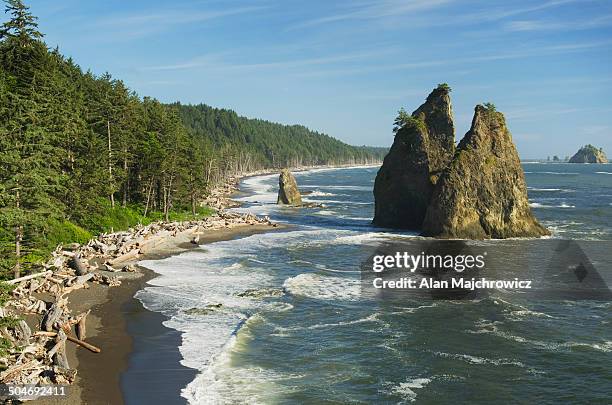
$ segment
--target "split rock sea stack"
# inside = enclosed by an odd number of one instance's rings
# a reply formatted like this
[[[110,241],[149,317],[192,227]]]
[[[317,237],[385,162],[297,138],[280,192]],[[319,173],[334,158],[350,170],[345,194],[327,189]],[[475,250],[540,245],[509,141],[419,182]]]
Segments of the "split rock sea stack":
[[[292,174],[288,169],[282,169],[279,179],[279,189],[277,201],[277,204],[286,205],[301,206],[302,204],[301,196],[295,178]]]
[[[606,155],[602,149],[589,144],[582,147],[569,161],[569,163],[609,163]]]
[[[445,238],[479,239],[520,237],[537,237],[549,235],[548,231],[538,223],[530,209],[524,175],[516,149],[502,113],[496,111],[493,105],[483,106],[476,106],[471,128],[458,146],[453,160],[440,178],[432,197],[423,226],[423,235]]]
[[[375,206],[375,216],[373,222],[376,226],[404,229],[420,229],[422,225],[431,196],[438,178],[444,168],[449,164],[455,150],[453,116],[450,97],[450,88],[444,84],[434,89],[423,104],[409,116],[402,117],[401,112],[397,123],[400,127],[397,131],[394,142],[377,175],[374,186]]]

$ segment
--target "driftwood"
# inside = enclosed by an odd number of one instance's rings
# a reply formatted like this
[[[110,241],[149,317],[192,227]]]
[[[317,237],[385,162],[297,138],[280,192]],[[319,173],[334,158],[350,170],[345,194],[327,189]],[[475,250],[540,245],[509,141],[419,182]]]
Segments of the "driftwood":
[[[77,275],[80,276],[84,275],[88,273],[88,270],[85,264],[82,262],[81,257],[79,253],[76,253],[71,259],[69,262],[69,266],[73,269],[74,269]]]
[[[14,329],[17,340],[18,343],[22,345],[27,345],[32,334],[31,330],[27,324],[24,320],[20,320],[17,324]]]
[[[2,374],[1,382],[15,384],[68,384],[74,381],[76,370],[70,370],[66,355],[66,346],[69,341],[95,353],[100,353],[101,349],[85,341],[87,337],[87,317],[89,310],[74,317],[65,297],[74,290],[89,287],[91,282],[110,286],[121,285],[121,278],[95,269],[127,272],[136,270],[134,262],[141,258],[141,254],[161,246],[175,235],[199,245],[203,234],[225,227],[232,227],[256,223],[271,225],[270,221],[249,215],[222,212],[215,216],[193,221],[166,223],[156,223],[144,226],[140,225],[126,232],[103,234],[84,245],[58,246],[47,263],[43,264],[45,271],[9,281],[16,286],[12,293],[12,298],[7,304],[10,313],[37,313],[43,317],[38,330],[30,330],[24,321],[13,327],[0,330],[0,334],[24,349],[19,351],[11,350],[0,361],[0,366],[7,369]],[[42,293],[54,297],[49,303],[42,300],[34,293]],[[4,313],[4,309],[0,307],[0,314]]]
[[[67,333],[62,330],[67,340],[72,342],[89,350],[95,353],[100,353],[101,349],[95,346],[84,341],[74,337],[70,335],[65,335]],[[40,331],[33,334],[36,336],[57,337],[58,332],[51,332]]]
[[[58,302],[53,303],[43,319],[41,327],[42,330],[49,332],[53,330],[53,326],[60,318],[63,312],[63,308],[58,305]]]
[[[66,369],[70,369],[68,362],[65,350],[65,345],[67,337],[65,332],[60,329],[57,334],[56,339],[56,344],[49,353],[49,356],[53,358],[53,363],[57,366]]]
[[[129,260],[136,259],[140,253],[140,249],[135,249],[128,252],[109,261],[110,266],[111,265],[115,265]]]
[[[6,381],[8,377],[16,373],[21,372],[25,370],[37,367],[40,363],[38,360],[34,359],[29,362],[18,365],[13,366],[1,373],[0,374],[0,381]]]
[[[95,353],[100,353],[101,349],[97,347],[86,342],[71,336],[67,336],[67,339],[72,342],[77,344]]]
[[[78,339],[83,341],[86,337],[86,321],[87,315],[91,312],[89,311],[85,312],[85,313],[78,317],[78,321],[75,327],[76,334]]]
[[[8,284],[15,284],[28,280],[33,279],[38,277],[49,276],[53,273],[50,269],[48,271],[37,273],[22,277],[7,281],[5,282]]]

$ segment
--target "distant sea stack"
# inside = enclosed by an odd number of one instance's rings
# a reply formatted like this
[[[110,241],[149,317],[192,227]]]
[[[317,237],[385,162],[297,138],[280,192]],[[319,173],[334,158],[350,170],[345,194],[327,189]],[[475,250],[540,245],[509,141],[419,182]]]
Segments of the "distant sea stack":
[[[608,163],[608,160],[602,148],[597,148],[591,144],[584,146],[569,160],[569,163]]]
[[[396,133],[394,142],[376,177],[374,189],[375,205],[375,216],[373,222],[376,226],[404,229],[420,229],[438,177],[451,160],[455,150],[453,116],[450,95],[450,88],[445,84],[441,84],[431,92],[424,103],[410,115],[401,110],[396,122]]]
[[[538,223],[530,209],[524,175],[516,149],[502,113],[496,111],[494,105],[476,106],[471,128],[460,143],[452,161],[440,178],[431,199],[423,225],[423,235],[445,238],[478,239],[520,237],[539,237],[550,233]]]
[[[277,201],[277,204],[286,205],[301,206],[302,204],[301,196],[295,178],[292,174],[288,169],[282,169],[281,173],[279,177],[279,189]]]

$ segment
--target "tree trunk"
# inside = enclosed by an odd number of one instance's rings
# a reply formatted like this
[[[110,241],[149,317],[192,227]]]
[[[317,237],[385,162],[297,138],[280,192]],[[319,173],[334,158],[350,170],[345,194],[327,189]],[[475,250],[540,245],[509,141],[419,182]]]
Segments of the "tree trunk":
[[[21,257],[21,244],[23,236],[23,229],[21,223],[15,227],[15,250],[16,262],[14,268],[14,278],[19,278],[21,271],[20,261]],[[16,207],[19,211],[20,205],[20,194],[18,189],[16,192]]]
[[[127,152],[127,148],[125,148],[124,151],[123,165],[123,169],[125,174],[124,189],[122,203],[122,207],[126,208],[129,191],[129,176],[128,169]]]
[[[151,196],[152,191],[153,187],[153,180],[151,179],[148,189],[147,193],[146,206],[145,204],[144,216],[146,217],[148,212]]]
[[[112,189],[113,187],[112,161],[112,156],[111,137],[110,122],[111,121],[107,120],[107,126],[108,148],[108,168],[109,176],[110,194],[111,207],[114,208],[115,203],[114,202],[114,194]]]
[[[163,186],[163,209],[165,221],[168,222],[168,209],[167,211],[168,206],[167,191],[165,186]]]

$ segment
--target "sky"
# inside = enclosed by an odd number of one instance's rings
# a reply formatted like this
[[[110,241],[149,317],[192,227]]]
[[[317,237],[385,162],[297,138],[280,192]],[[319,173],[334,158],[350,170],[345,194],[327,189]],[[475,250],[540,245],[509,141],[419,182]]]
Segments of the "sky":
[[[132,1],[26,0],[38,20],[48,45],[73,58],[82,68],[100,74],[108,71],[142,96],[151,96],[165,102],[201,103],[234,110],[241,115],[289,124],[302,124],[355,145],[389,146],[393,141],[392,123],[400,107],[413,112],[437,84],[445,82],[451,86],[458,141],[469,128],[475,104],[492,101],[505,116],[522,159],[572,155],[580,146],[590,143],[612,153],[612,0],[360,0],[346,1],[292,0]]]

